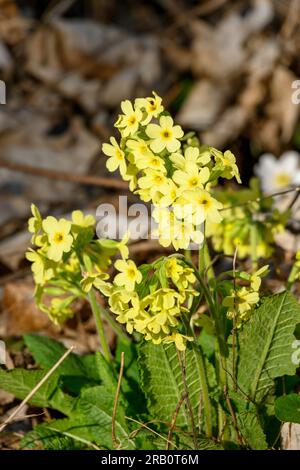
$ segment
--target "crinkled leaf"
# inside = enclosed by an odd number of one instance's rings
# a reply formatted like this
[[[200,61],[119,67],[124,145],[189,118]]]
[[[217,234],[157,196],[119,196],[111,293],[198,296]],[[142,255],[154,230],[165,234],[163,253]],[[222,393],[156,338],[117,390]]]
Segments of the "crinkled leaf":
[[[237,366],[237,375],[238,387],[255,402],[259,403],[270,391],[274,385],[274,378],[285,375],[291,375],[295,374],[297,366],[292,360],[292,355],[294,351],[292,345],[295,338],[293,334],[296,326],[300,321],[300,307],[293,295],[287,291],[264,299],[260,307],[254,311],[250,319],[244,326],[238,336],[239,350],[239,358]]]

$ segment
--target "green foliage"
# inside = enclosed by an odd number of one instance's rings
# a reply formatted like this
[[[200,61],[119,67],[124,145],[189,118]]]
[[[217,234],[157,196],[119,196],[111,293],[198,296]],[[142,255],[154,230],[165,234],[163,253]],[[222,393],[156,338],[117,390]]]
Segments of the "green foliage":
[[[141,381],[143,390],[147,398],[149,411],[153,417],[167,422],[171,422],[177,406],[186,390],[183,383],[182,374],[178,354],[173,344],[155,346],[150,342],[143,342],[139,349],[139,364],[141,375]],[[189,396],[193,412],[194,421],[199,430],[203,427],[200,422],[204,420],[203,413],[203,402],[201,398],[203,392],[199,367],[200,353],[199,347],[193,345],[189,345],[186,351],[184,361],[186,365],[185,372],[185,378]],[[188,427],[190,423],[189,411],[184,403],[179,411],[176,423],[179,426]],[[211,391],[216,388],[216,382],[214,369],[207,360],[205,365],[208,376]]]
[[[300,424],[300,395],[293,393],[292,394],[285,396],[280,397],[276,400],[275,405],[275,414],[278,419],[284,422],[291,422]]]
[[[22,438],[24,448],[64,449],[198,449],[202,450],[243,449],[263,450],[277,448],[280,422],[300,422],[300,396],[295,393],[298,380],[300,307],[296,299],[289,291],[299,279],[299,252],[285,285],[287,290],[275,295],[265,295],[270,284],[264,280],[275,273],[274,252],[276,234],[285,228],[293,209],[279,210],[271,196],[264,197],[258,179],[252,179],[249,188],[215,187],[220,177],[241,182],[235,156],[228,150],[223,153],[208,145],[202,145],[194,134],[185,134],[164,109],[161,98],[153,91],[153,97],[137,99],[132,103],[127,100],[121,103],[122,113],[115,124],[122,136],[118,141],[113,137],[103,147],[109,172],[118,169],[131,190],[145,202],[154,204],[158,241],[164,247],[171,246],[184,252],[161,257],[150,263],[139,266],[129,259],[128,234],[120,241],[95,239],[95,218],[74,210],[70,221],[49,216],[43,219],[34,204],[29,224],[33,246],[27,252],[36,286],[35,295],[38,306],[56,323],[62,323],[74,315],[74,302],[80,298],[91,304],[102,350],[90,355],[69,354],[41,388],[37,386],[67,350],[57,341],[37,335],[25,335],[25,342],[39,369],[0,371],[0,386],[21,400],[36,388],[31,404],[54,411],[54,418],[40,424]],[[107,343],[102,321],[103,315],[118,335],[115,350],[111,351]],[[234,258],[228,262],[224,259],[211,263],[207,241],[208,237],[215,251]],[[199,245],[198,267],[189,249],[191,240]],[[98,301],[95,290],[107,300],[109,312]]]
[[[257,403],[261,402],[274,386],[274,379],[286,375],[294,375],[297,367],[292,361],[293,350],[292,345],[295,338],[293,334],[297,325],[300,321],[300,307],[295,298],[288,292],[281,293],[264,299],[261,305],[253,314],[249,321],[245,325],[238,337],[239,347],[239,355],[237,371],[237,380],[240,390],[252,400]]]

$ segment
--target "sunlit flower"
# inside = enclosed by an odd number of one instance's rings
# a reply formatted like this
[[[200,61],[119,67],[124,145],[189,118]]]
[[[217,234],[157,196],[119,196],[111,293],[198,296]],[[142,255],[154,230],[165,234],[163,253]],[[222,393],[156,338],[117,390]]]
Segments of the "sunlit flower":
[[[255,291],[259,291],[261,285],[262,279],[262,277],[266,276],[268,274],[269,270],[269,266],[267,265],[265,265],[258,270],[254,272],[254,273],[250,275],[250,284],[251,288]]]
[[[126,145],[130,150],[134,156],[135,159],[141,159],[147,156],[152,155],[152,153],[147,144],[146,141],[140,138],[137,138],[133,139],[129,139],[126,141]]]
[[[191,210],[193,214],[194,218],[194,223],[197,225],[202,223],[206,220],[215,223],[220,223],[222,219],[221,215],[219,211],[224,206],[218,201],[210,195],[208,191],[200,189],[193,191],[185,191],[182,195],[182,199],[178,201],[187,206],[186,208]],[[174,210],[176,214],[180,214],[180,206],[174,206]]]
[[[242,321],[246,321],[247,320],[252,309],[259,301],[259,296],[258,292],[250,290],[245,287],[243,287],[235,291],[233,291],[231,295],[224,298],[223,302],[223,306],[228,308],[227,314],[228,318],[236,318],[237,322],[237,326],[240,326]]]
[[[42,218],[38,209],[34,204],[31,204],[31,208],[32,216],[28,221],[28,228],[29,232],[33,234],[37,234],[42,227]]]
[[[138,179],[138,184],[140,189],[138,192],[143,200],[148,201],[154,197],[157,191],[159,191],[161,187],[167,184],[167,179],[165,175],[161,172],[152,169],[148,169],[145,173],[145,176]]]
[[[76,210],[72,212],[72,223],[77,226],[87,228],[95,225],[95,218],[91,215],[89,214],[85,216],[82,211],[78,210]]]
[[[42,225],[43,229],[48,236],[49,246],[47,254],[49,258],[56,262],[62,259],[63,253],[66,253],[70,251],[73,242],[73,238],[70,234],[71,227],[71,223],[64,219],[57,220],[53,216],[49,216],[43,221]]]
[[[126,290],[130,291],[134,291],[135,284],[139,284],[142,279],[142,274],[137,268],[134,262],[130,260],[127,261],[123,260],[117,260],[114,266],[120,273],[115,276],[114,281],[117,286],[124,286]]]
[[[202,189],[204,184],[209,180],[210,172],[208,168],[206,167],[200,169],[195,163],[190,162],[186,164],[184,170],[176,170],[173,175],[173,179],[175,183],[176,183],[180,186],[181,190],[190,190],[198,188]]]
[[[162,116],[159,121],[159,125],[155,124],[149,124],[146,129],[146,134],[153,140],[150,144],[151,149],[155,152],[159,153],[166,148],[170,152],[176,152],[180,147],[180,143],[179,139],[184,135],[183,131],[179,125],[174,125],[173,119],[169,116]]]
[[[179,153],[174,153],[170,155],[170,159],[178,169],[186,171],[188,166],[192,163],[196,165],[200,165],[201,166],[205,165],[209,163],[211,159],[211,155],[209,151],[203,151],[201,154],[199,148],[195,147],[187,147],[183,155]]]
[[[164,111],[164,107],[162,105],[162,99],[163,98],[159,97],[154,91],[152,92],[154,97],[142,98],[138,98],[135,100],[135,104],[137,108],[140,108],[145,110],[146,114],[146,116],[141,123],[142,125],[146,125],[150,122],[152,118],[156,118]]]
[[[238,183],[241,183],[238,166],[236,164],[236,159],[232,152],[228,150],[223,154],[223,153],[215,149],[212,149],[212,152],[216,158],[216,162],[217,164],[219,160],[224,166],[224,170],[221,174],[222,178],[232,179],[230,178],[235,177]]]
[[[143,115],[140,109],[134,109],[131,102],[128,100],[126,100],[121,102],[121,108],[124,114],[119,116],[118,120],[115,124],[116,127],[121,128],[123,137],[125,137],[134,135],[137,131],[140,123],[142,119]]]
[[[111,144],[103,143],[102,150],[104,154],[110,157],[106,162],[106,166],[109,171],[114,173],[118,168],[122,176],[126,176],[126,164],[125,155],[114,137],[111,137],[110,140]]]
[[[53,276],[53,268],[47,259],[40,254],[31,249],[26,252],[26,259],[32,262],[31,268],[36,284],[43,285]]]

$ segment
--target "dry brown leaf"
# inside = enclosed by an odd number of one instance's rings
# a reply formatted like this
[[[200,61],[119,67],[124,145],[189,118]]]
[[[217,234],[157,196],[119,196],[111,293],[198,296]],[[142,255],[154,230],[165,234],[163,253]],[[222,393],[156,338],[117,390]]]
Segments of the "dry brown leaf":
[[[32,280],[28,281],[22,281],[9,283],[4,287],[2,302],[4,309],[1,315],[5,317],[6,325],[6,330],[3,334],[3,336],[16,335],[21,335],[27,332],[42,331],[46,331],[49,333],[56,333],[61,329],[53,324],[45,313],[39,310],[35,303],[34,296],[34,286]]]

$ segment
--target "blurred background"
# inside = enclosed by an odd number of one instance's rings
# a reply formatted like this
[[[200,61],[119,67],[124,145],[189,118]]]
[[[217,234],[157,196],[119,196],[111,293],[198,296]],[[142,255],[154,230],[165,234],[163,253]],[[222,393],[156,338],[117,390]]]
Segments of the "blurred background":
[[[36,203],[44,214],[66,215],[76,208],[92,212],[102,201],[116,203],[119,194],[126,194],[126,185],[105,169],[105,158],[101,153],[101,145],[112,133],[121,100],[150,95],[153,89],[163,97],[164,104],[183,128],[196,131],[202,141],[221,149],[231,149],[237,158],[243,183],[247,185],[259,156],[267,151],[279,157],[286,150],[300,150],[299,105],[292,104],[292,83],[300,77],[300,0],[154,0],[150,1],[118,0],[0,0],[0,77],[6,84],[6,104],[0,104],[0,283],[1,293],[0,336],[8,341],[27,331],[37,331],[60,336],[66,344],[76,341],[78,350],[83,352],[95,349],[97,343],[93,321],[86,306],[78,304],[78,314],[60,330],[49,323],[48,318],[35,307],[30,269],[24,257],[30,238],[27,232],[27,220],[30,214],[30,202]],[[131,246],[132,256],[141,262],[156,256],[159,248],[149,240]],[[22,364],[25,355],[18,356],[18,346],[14,339],[11,355],[11,367]]]

